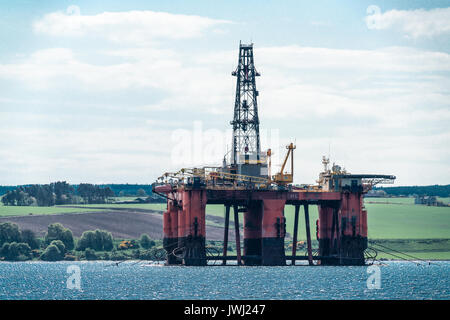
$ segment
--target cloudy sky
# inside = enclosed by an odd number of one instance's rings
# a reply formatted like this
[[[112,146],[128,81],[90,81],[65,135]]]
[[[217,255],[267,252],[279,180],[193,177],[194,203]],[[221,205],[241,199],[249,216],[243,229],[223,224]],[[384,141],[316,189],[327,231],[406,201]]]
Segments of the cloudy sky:
[[[396,185],[450,184],[450,8],[447,1],[318,1],[312,2],[286,1],[18,1],[0,1],[0,186],[63,180],[73,183],[151,183],[163,172],[194,165],[220,165],[223,155],[231,143],[230,121],[233,115],[235,80],[230,73],[236,68],[239,42],[254,43],[256,67],[261,74],[257,81],[263,147],[274,149],[276,164],[280,162],[288,142],[295,141],[295,183],[314,183],[321,168],[321,156],[327,155],[353,173],[380,173],[397,175]]]

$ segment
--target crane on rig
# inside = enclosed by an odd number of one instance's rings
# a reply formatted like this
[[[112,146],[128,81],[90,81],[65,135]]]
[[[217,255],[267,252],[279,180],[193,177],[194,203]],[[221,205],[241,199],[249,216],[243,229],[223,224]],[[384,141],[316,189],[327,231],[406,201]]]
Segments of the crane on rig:
[[[285,148],[289,150],[286,154],[283,164],[282,164],[280,172],[276,174],[272,177],[272,181],[277,184],[281,185],[285,185],[289,184],[293,182],[294,168],[294,160],[293,153],[295,148],[296,150],[296,146],[292,143],[291,143]],[[284,171],[289,157],[291,158],[290,165],[290,173],[285,173]]]

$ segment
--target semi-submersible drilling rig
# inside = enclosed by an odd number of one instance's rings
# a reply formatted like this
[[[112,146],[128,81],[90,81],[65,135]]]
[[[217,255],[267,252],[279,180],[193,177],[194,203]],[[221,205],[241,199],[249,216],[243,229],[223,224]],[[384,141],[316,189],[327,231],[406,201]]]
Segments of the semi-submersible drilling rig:
[[[173,173],[166,173],[153,185],[153,191],[167,197],[167,210],[163,214],[163,244],[167,253],[166,264],[207,265],[209,260],[221,260],[224,266],[228,260],[237,260],[238,265],[286,265],[289,260],[293,265],[298,260],[308,260],[309,264],[334,265],[364,265],[367,246],[367,212],[364,207],[363,196],[376,183],[392,183],[396,177],[388,175],[362,174],[350,174],[335,164],[329,169],[329,161],[325,156],[322,160],[324,168],[316,185],[293,186],[293,155],[295,147],[292,143],[287,146],[287,153],[280,171],[271,176],[271,149],[262,153],[260,144],[256,78],[259,74],[254,67],[253,44],[240,44],[238,68],[231,74],[237,78],[234,117],[231,123],[233,130],[231,160],[218,167],[185,168]],[[222,255],[208,256],[206,246],[205,209],[207,204],[221,204],[225,206],[225,219],[223,249]],[[292,255],[288,256],[285,249],[286,219],[283,210],[287,204],[295,207],[295,217],[292,244]],[[296,255],[300,205],[304,207],[307,244],[307,255]],[[313,255],[312,251],[308,205],[318,205],[319,218],[316,222],[316,235],[319,245],[318,252]],[[233,208],[234,217],[236,256],[227,255],[230,214],[230,208]],[[242,256],[239,226],[240,213],[243,217],[243,254]]]

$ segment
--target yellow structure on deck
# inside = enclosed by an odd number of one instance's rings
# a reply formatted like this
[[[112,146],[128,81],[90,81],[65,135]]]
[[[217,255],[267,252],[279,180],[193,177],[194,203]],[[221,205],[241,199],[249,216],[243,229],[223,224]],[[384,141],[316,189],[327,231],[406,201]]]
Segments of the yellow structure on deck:
[[[281,168],[280,172],[273,176],[272,179],[273,183],[284,185],[289,184],[293,182],[294,167],[293,150],[297,147],[291,143],[286,147],[288,151],[285,158]],[[286,165],[290,155],[291,157],[291,168],[290,173],[284,173],[284,170],[286,166]]]

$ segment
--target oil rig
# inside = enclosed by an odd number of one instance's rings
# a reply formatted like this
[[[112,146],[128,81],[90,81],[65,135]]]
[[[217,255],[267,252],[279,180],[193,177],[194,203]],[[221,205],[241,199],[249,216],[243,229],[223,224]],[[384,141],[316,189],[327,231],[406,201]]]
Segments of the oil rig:
[[[290,143],[280,171],[274,175],[271,174],[271,150],[262,151],[260,143],[256,80],[260,75],[254,67],[253,44],[240,44],[238,66],[231,74],[236,77],[236,93],[233,119],[230,123],[233,129],[231,155],[228,162],[225,156],[221,167],[183,168],[176,172],[166,172],[153,185],[153,191],[167,198],[167,209],[163,214],[163,245],[166,252],[166,265],[206,266],[210,260],[220,260],[224,266],[232,259],[239,265],[252,266],[274,266],[295,265],[297,260],[305,260],[310,265],[362,265],[366,263],[365,252],[367,248],[367,214],[363,202],[363,195],[375,185],[381,183],[393,183],[395,176],[374,174],[351,174],[334,163],[330,168],[328,158],[322,157],[324,167],[315,185],[293,185],[295,144]],[[207,204],[220,204],[225,206],[225,221],[222,253],[215,256],[208,255],[206,245],[205,210]],[[287,254],[285,246],[286,224],[284,209],[287,205],[294,206],[295,210],[292,251]],[[307,255],[297,255],[297,239],[300,209],[303,205],[306,230]],[[316,237],[318,241],[318,251],[313,254],[310,228],[309,205],[317,205],[319,216],[316,222]],[[231,207],[233,211],[234,220],[236,256],[227,255]],[[240,215],[243,219],[243,252],[241,252],[241,238],[239,226]]]

